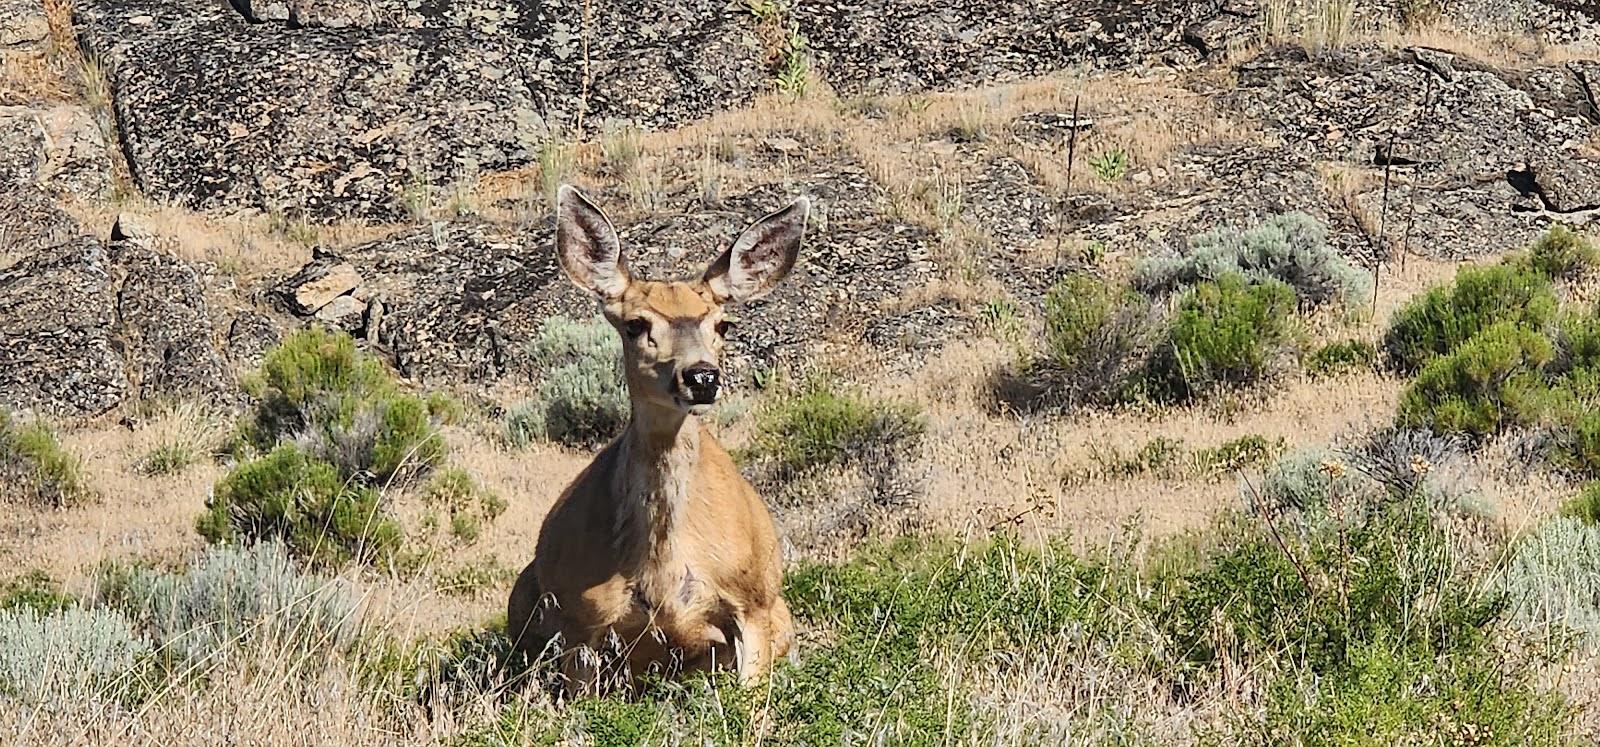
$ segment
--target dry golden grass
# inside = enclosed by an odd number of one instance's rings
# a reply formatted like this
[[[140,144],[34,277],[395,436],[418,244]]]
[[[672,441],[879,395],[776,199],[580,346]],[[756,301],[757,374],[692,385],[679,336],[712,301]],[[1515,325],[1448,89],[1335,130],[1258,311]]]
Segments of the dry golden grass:
[[[205,455],[221,442],[221,417],[186,405],[156,416],[133,430],[109,421],[67,432],[61,437],[64,448],[82,459],[88,485],[98,498],[84,505],[60,510],[20,507],[7,511],[0,523],[0,555],[19,568],[40,568],[71,583],[85,579],[99,565],[107,560],[141,558],[175,562],[202,544],[193,527],[211,485],[225,473]],[[197,451],[195,463],[176,473],[152,477],[141,474],[138,463],[160,445],[182,443]]]

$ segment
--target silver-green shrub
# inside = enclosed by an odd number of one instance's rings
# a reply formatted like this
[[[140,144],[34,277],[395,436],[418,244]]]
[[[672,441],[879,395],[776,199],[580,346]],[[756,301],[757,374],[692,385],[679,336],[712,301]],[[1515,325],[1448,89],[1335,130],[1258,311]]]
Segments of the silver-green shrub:
[[[83,701],[96,696],[115,699],[118,687],[128,684],[137,662],[151,651],[150,643],[140,636],[128,619],[117,610],[71,607],[45,614],[27,607],[0,611],[0,708],[9,697],[37,707]]]
[[[229,647],[248,642],[302,643],[323,648],[341,648],[353,637],[355,605],[344,583],[303,573],[292,563],[284,546],[276,542],[262,542],[249,547],[213,546],[182,572],[175,573],[139,568],[108,571],[97,596],[97,603],[123,612],[151,637],[163,653],[182,660],[197,661]]]
[[[629,400],[620,370],[621,342],[613,328],[601,317],[584,323],[556,315],[546,321],[528,351],[532,367],[537,371],[540,382],[533,398],[510,408],[504,423],[505,437],[510,443],[521,446],[539,438],[573,444],[586,444],[606,439],[618,432],[627,421],[630,411]]]
[[[1534,533],[1519,541],[1501,577],[1501,585],[1506,593],[1512,623],[1524,631],[1560,637],[1565,632],[1577,633],[1591,645],[1600,645],[1600,527],[1569,517],[1557,517],[1548,521]]]
[[[1192,237],[1185,253],[1146,258],[1135,268],[1134,285],[1146,293],[1165,294],[1237,271],[1254,280],[1275,279],[1292,286],[1301,302],[1316,307],[1336,301],[1354,307],[1370,296],[1370,278],[1327,244],[1327,228],[1322,222],[1300,211],[1277,215],[1249,230],[1219,229]]]

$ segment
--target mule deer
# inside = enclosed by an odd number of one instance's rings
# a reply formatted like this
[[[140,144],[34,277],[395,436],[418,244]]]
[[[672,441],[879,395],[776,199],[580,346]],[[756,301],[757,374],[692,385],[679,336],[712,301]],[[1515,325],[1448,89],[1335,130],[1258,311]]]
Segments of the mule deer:
[[[570,185],[558,191],[556,249],[561,266],[576,284],[599,298],[604,315],[622,337],[624,371],[632,407],[630,423],[561,494],[541,528],[533,560],[519,576],[508,602],[508,632],[522,650],[536,654],[557,639],[568,694],[592,694],[617,683],[631,685],[641,674],[734,669],[742,682],[760,677],[793,648],[793,624],[781,591],[781,558],[772,516],[727,453],[698,421],[717,401],[723,382],[719,361],[730,325],[723,305],[758,298],[770,291],[794,267],[810,207],[804,197],[751,225],[694,281],[659,282],[635,279],[625,263],[615,228],[601,210]]]

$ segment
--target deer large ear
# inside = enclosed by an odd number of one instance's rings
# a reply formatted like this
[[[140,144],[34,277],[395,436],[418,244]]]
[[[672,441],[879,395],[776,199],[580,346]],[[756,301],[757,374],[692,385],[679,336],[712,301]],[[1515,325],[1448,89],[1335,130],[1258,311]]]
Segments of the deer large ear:
[[[620,252],[620,243],[615,229],[605,214],[578,190],[568,185],[562,185],[557,193],[556,248],[560,264],[575,284],[606,300],[615,300],[623,295],[632,279]]]
[[[723,301],[749,301],[767,294],[790,272],[795,264],[804,234],[810,205],[808,200],[802,197],[784,208],[763,218],[745,230],[725,252],[714,261],[704,274],[703,280],[717,298]]]

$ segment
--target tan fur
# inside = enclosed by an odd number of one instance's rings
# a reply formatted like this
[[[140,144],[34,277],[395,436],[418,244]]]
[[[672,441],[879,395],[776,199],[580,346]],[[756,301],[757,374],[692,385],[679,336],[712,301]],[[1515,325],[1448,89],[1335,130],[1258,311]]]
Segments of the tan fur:
[[[583,236],[565,239],[563,261],[581,286],[599,289],[606,315],[624,339],[624,367],[633,409],[630,423],[564,491],[545,520],[532,561],[521,574],[508,601],[508,632],[524,652],[560,655],[570,695],[593,694],[615,685],[630,686],[645,674],[733,668],[744,682],[765,676],[777,658],[790,655],[794,640],[793,623],[781,594],[782,564],[774,523],[765,505],[696,415],[707,407],[684,405],[677,377],[691,365],[715,365],[725,343],[718,329],[723,302],[706,279],[689,282],[632,281],[612,239],[609,222],[585,200],[570,204],[593,211],[571,225]],[[647,327],[648,333],[630,335],[630,325]],[[788,262],[798,246],[799,234],[793,234]],[[801,222],[807,205],[798,202]]]

